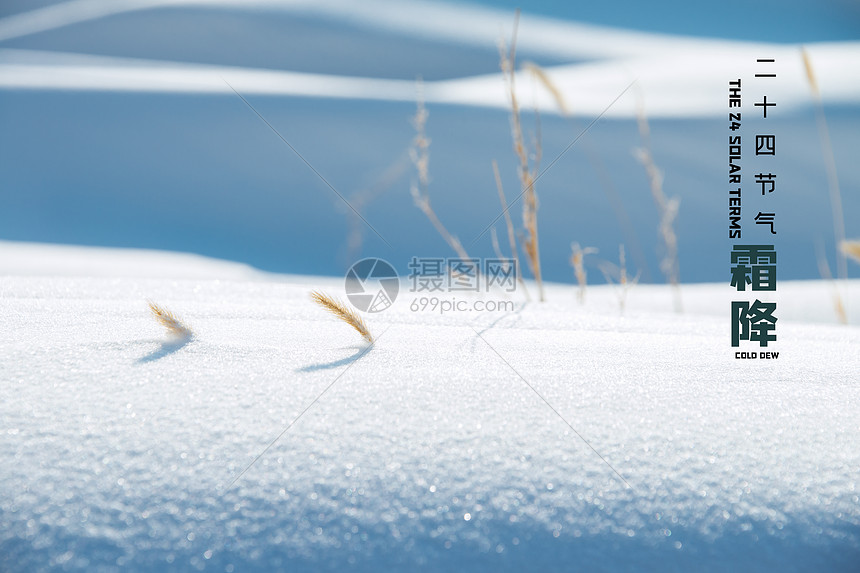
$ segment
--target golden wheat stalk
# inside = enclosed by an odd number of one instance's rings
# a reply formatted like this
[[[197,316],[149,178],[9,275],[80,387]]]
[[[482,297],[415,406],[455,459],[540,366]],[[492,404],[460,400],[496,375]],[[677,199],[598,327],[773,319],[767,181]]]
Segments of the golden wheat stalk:
[[[175,314],[159,305],[151,300],[147,300],[148,306],[155,319],[165,327],[170,335],[182,338],[190,338],[193,334],[193,330],[179,319]]]
[[[310,296],[312,300],[321,306],[341,320],[352,326],[368,343],[373,343],[373,338],[369,330],[362,317],[354,310],[350,308],[337,299],[319,291],[312,291]]]

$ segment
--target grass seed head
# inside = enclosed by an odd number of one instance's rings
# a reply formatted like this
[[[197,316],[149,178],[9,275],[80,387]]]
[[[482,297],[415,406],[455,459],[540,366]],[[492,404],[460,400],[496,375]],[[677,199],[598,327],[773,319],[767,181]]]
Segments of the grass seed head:
[[[369,343],[373,343],[373,338],[366,324],[361,316],[353,309],[349,307],[339,300],[324,293],[319,291],[312,291],[310,296],[312,300],[342,321],[350,325]]]
[[[148,300],[148,306],[155,319],[165,327],[170,335],[181,338],[190,338],[193,334],[193,330],[173,313],[167,309],[150,300]]]

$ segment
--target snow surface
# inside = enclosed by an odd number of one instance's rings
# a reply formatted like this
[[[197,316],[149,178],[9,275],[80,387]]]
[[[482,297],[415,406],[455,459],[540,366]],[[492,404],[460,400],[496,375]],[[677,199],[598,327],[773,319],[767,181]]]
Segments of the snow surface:
[[[408,310],[413,294],[404,289],[392,308],[366,318],[378,341],[371,347],[308,300],[311,287],[342,295],[341,280],[263,274],[241,266],[191,256],[2,243],[0,247],[0,565],[3,571],[73,570],[104,571],[442,570],[499,571],[856,571],[860,558],[858,348],[860,329],[802,321],[801,309],[778,323],[777,360],[735,360],[729,342],[728,285],[701,285],[683,289],[688,315],[670,314],[671,295],[665,287],[633,288],[622,317],[609,287],[591,288],[585,306],[577,305],[573,286],[549,285],[547,303],[517,304],[515,312],[438,314]],[[191,341],[170,341],[145,310],[148,297],[181,315],[197,332]],[[812,282],[780,285],[784,308],[802,309],[830,287]],[[230,488],[229,484],[307,407],[307,412]],[[857,303],[860,285],[855,281],[841,285],[846,301]]]

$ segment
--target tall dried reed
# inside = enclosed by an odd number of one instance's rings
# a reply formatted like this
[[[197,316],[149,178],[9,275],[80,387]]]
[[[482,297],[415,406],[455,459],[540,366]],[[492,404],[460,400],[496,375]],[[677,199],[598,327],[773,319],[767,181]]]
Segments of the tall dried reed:
[[[625,308],[628,291],[637,284],[639,277],[638,273],[631,281],[628,277],[626,267],[626,258],[624,245],[622,243],[619,247],[619,264],[617,267],[606,260],[599,266],[608,284],[613,284],[617,281],[618,287],[616,290],[616,295],[618,299],[620,311],[623,315]]]
[[[522,289],[527,300],[531,300],[530,296],[523,279],[519,258],[514,228],[502,184],[497,162],[493,160],[492,164],[497,190],[505,219],[509,244],[514,262],[515,266],[516,278]],[[492,229],[493,237],[495,237],[495,229]],[[499,249],[499,258],[502,258],[501,254]],[[498,241],[494,239],[497,245]]]
[[[811,60],[805,48],[801,48],[801,54],[807,79],[810,87],[815,105],[817,123],[828,182],[833,222],[835,242],[838,250],[845,240],[845,226],[841,195],[836,165],[820,92]],[[847,260],[845,252],[837,250],[837,278],[842,279],[847,278]]]
[[[847,315],[840,291],[838,281],[834,280],[825,253],[824,246],[820,243],[816,247],[819,271],[822,278],[831,284],[832,289],[833,307],[837,318],[841,324],[848,324],[848,320]]]
[[[587,271],[585,270],[584,261],[585,256],[589,254],[596,254],[598,249],[591,247],[581,248],[579,243],[575,242],[571,244],[572,253],[570,259],[570,263],[573,268],[576,279],[579,286],[577,297],[580,304],[584,304],[586,295],[587,277]]]
[[[425,214],[437,231],[460,258],[466,259],[470,258],[459,239],[450,233],[437,216],[431,206],[428,191],[430,179],[429,174],[429,154],[430,140],[426,134],[426,124],[429,113],[424,105],[423,88],[423,83],[419,80],[417,86],[417,110],[411,121],[416,133],[410,149],[410,156],[417,172],[417,182],[413,182],[410,191],[416,206]]]
[[[678,242],[674,227],[679,208],[680,199],[676,197],[668,198],[663,190],[663,175],[656,165],[652,155],[650,139],[650,130],[644,108],[644,104],[640,96],[637,111],[637,120],[642,146],[635,151],[635,155],[643,165],[649,180],[652,196],[660,214],[660,219],[658,229],[665,251],[660,267],[673,289],[675,311],[681,313],[683,309],[681,297],[678,252]]]
[[[845,240],[840,244],[840,248],[843,253],[844,254],[852,258],[860,265],[860,240]]]
[[[516,42],[519,11],[517,9],[511,46],[507,49],[503,40],[499,43],[500,66],[506,81],[511,103],[511,123],[513,146],[519,163],[518,172],[522,191],[523,205],[523,232],[522,245],[529,265],[538,287],[540,301],[545,301],[541,273],[537,215],[538,203],[535,187],[537,168],[530,163],[528,151],[524,142],[519,103],[516,94],[515,73]],[[539,143],[536,147],[536,157],[540,155]]]

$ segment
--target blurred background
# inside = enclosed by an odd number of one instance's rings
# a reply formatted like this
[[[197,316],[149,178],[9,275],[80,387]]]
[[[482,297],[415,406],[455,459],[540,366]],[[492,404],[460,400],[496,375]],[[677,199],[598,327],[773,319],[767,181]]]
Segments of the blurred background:
[[[456,256],[409,195],[417,176],[408,152],[415,136],[416,80],[422,78],[430,143],[429,196],[434,212],[474,257],[495,256],[489,232],[481,234],[501,213],[490,162],[497,160],[509,202],[520,193],[504,82],[499,72],[498,40],[511,40],[516,2],[505,0],[468,3],[415,2],[196,1],[4,0],[0,6],[0,240],[156,249],[194,253],[243,262],[268,271],[339,276],[358,258],[377,255],[406,275],[409,258]],[[571,242],[599,250],[585,259],[591,282],[604,282],[596,267],[602,259],[617,262],[619,243],[626,246],[628,271],[644,282],[663,282],[660,216],[635,150],[643,145],[635,116],[640,104],[648,117],[651,153],[663,176],[663,193],[681,201],[676,223],[681,282],[728,281],[727,81],[744,80],[744,242],[776,242],[781,279],[819,279],[819,248],[835,275],[838,267],[826,163],[813,97],[798,48],[806,44],[816,73],[838,173],[847,237],[860,237],[860,43],[860,4],[847,0],[816,2],[528,2],[519,24],[516,60],[540,65],[559,88],[569,114],[532,74],[517,77],[526,142],[540,141],[543,174],[537,184],[541,260],[546,281],[572,282]],[[758,132],[777,135],[777,155],[768,161],[754,156],[751,141]],[[752,176],[761,170],[778,174],[777,192],[762,198]],[[751,220],[759,210],[776,212],[776,236],[771,237]],[[754,79],[755,58],[776,58],[773,80]],[[335,190],[314,173],[228,86],[236,90]],[[766,94],[776,105],[765,120],[752,104]],[[509,254],[503,218],[495,222],[503,253]],[[516,227],[521,228],[521,202],[510,208]],[[849,276],[860,276],[860,267],[848,265]]]

